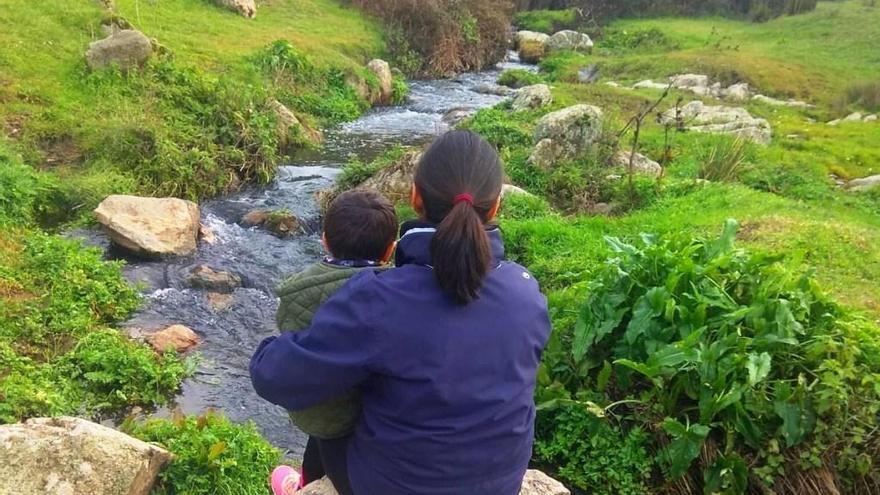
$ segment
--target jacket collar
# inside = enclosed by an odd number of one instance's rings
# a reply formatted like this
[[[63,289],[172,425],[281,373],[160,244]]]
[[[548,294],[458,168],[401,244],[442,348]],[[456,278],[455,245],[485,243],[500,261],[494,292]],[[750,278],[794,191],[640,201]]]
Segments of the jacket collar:
[[[396,249],[395,258],[395,266],[401,266],[411,264],[431,266],[430,243],[437,229],[434,224],[418,221],[411,221],[403,224],[401,228],[401,236]],[[494,261],[493,265],[503,260],[505,255],[503,241],[500,229],[496,226],[487,226],[486,230],[490,243],[490,248]]]

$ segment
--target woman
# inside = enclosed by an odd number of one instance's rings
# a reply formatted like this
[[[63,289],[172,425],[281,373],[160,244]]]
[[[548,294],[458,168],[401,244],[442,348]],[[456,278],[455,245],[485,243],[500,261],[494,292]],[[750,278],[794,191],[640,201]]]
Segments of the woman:
[[[545,301],[534,278],[520,265],[505,261],[500,230],[487,224],[498,212],[503,171],[495,149],[474,133],[457,131],[439,137],[423,155],[417,169],[411,203],[422,220],[405,226],[396,251],[396,270],[359,273],[318,311],[309,330],[265,339],[251,360],[251,377],[259,396],[293,411],[307,407],[356,386],[363,394],[363,414],[348,445],[345,466],[326,466],[341,495],[517,495],[531,455],[535,411],[533,395],[541,352],[551,330]]]

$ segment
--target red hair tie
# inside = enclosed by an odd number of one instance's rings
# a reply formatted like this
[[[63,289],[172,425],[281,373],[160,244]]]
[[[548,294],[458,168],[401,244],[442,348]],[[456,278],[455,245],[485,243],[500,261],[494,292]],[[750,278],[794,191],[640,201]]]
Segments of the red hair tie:
[[[471,206],[473,206],[474,202],[472,194],[467,193],[463,193],[456,196],[453,201],[453,205],[463,202],[467,203]]]

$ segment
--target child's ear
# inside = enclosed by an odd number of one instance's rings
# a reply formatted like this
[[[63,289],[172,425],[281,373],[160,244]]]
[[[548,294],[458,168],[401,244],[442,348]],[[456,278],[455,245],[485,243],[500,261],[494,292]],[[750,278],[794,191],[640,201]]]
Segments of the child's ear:
[[[415,184],[413,184],[411,190],[411,195],[410,199],[412,208],[420,217],[424,217],[424,208],[423,199]]]
[[[386,263],[390,261],[394,253],[395,247],[396,249],[397,241],[393,242],[387,247],[386,251],[382,257],[380,261],[382,264]]]
[[[500,208],[501,202],[501,196],[499,195],[494,204],[492,208],[489,210],[486,221],[490,221],[495,218]]]

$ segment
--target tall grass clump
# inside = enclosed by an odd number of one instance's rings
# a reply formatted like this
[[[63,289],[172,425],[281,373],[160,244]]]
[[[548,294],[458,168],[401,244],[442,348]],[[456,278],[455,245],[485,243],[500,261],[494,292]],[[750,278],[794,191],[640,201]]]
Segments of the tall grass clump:
[[[698,178],[711,181],[721,181],[732,182],[738,179],[746,162],[750,149],[749,141],[740,137],[725,139],[718,139],[710,146],[700,151],[697,157],[699,163]]]
[[[868,81],[851,84],[837,99],[834,103],[834,109],[842,113],[845,112],[851,107],[856,107],[871,111],[880,111],[880,79],[876,80]]]
[[[444,75],[469,70],[480,70],[504,58],[507,46],[507,33],[512,19],[512,6],[509,0],[353,0],[353,4],[383,19],[395,37],[395,43],[389,43],[395,63],[399,67],[408,69],[416,74]],[[421,61],[417,64],[413,54],[417,54]],[[403,64],[397,61],[402,58]]]

